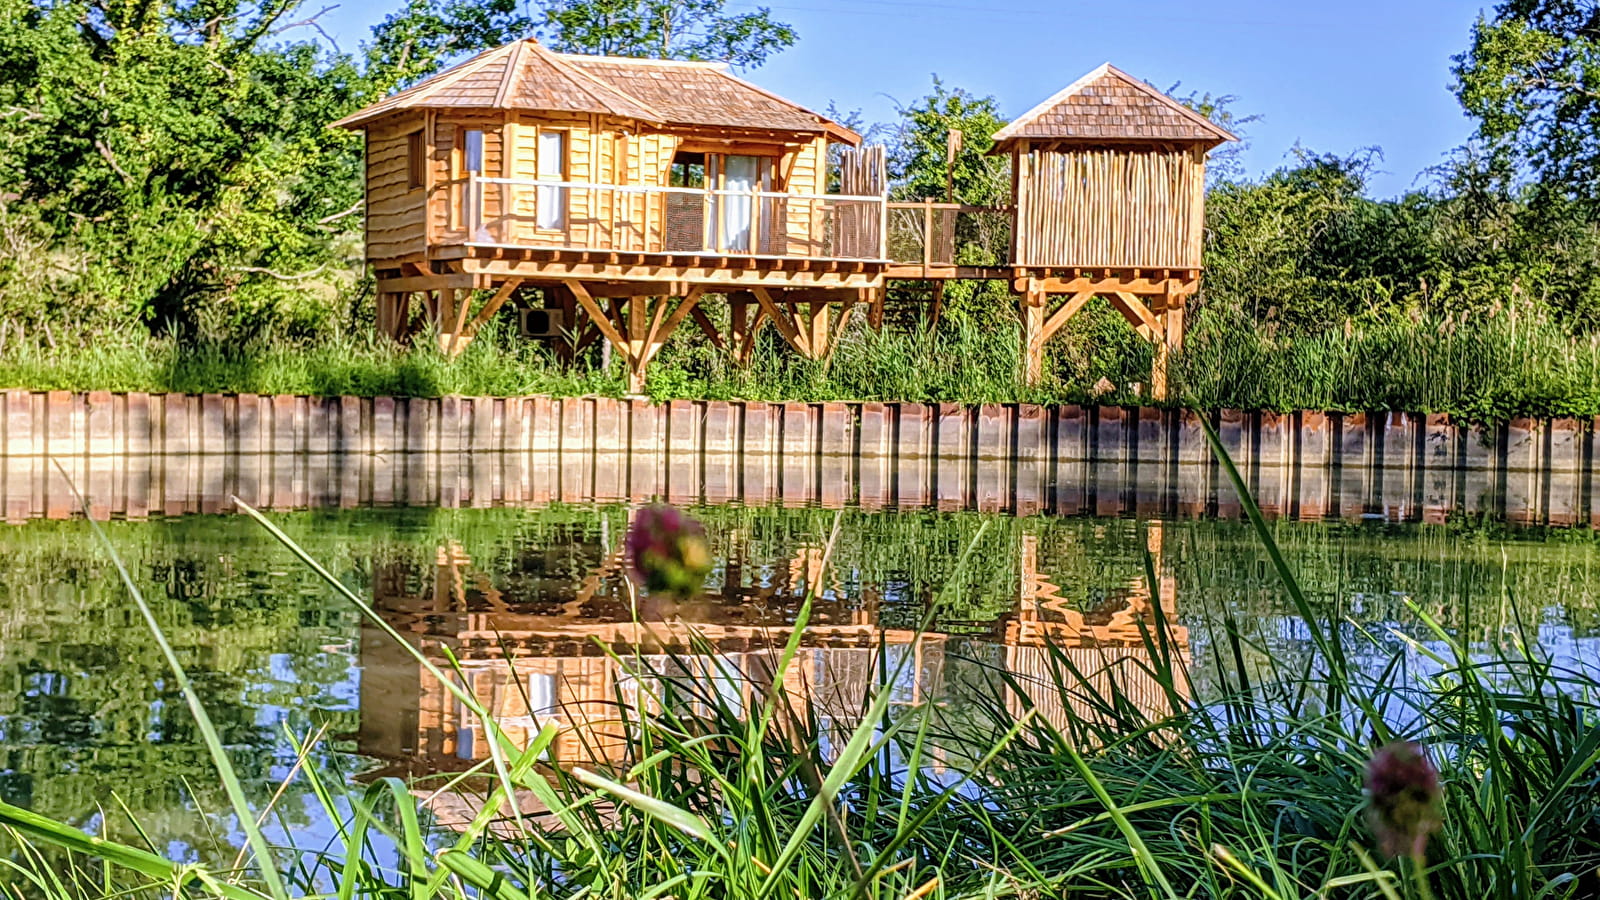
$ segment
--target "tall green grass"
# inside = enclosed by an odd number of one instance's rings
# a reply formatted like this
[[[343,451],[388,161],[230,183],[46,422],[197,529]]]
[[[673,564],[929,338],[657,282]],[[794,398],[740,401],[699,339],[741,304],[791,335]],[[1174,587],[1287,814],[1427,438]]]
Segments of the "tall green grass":
[[[1589,416],[1600,413],[1600,335],[1573,335],[1565,326],[1538,312],[1511,310],[1469,319],[1404,319],[1312,334],[1289,334],[1256,328],[1242,322],[1203,321],[1193,330],[1173,373],[1189,403],[1205,408],[1255,408],[1285,411],[1302,409],[1443,412],[1478,421],[1500,421],[1513,416]]]
[[[1473,421],[1499,421],[1515,415],[1600,415],[1600,335],[1575,335],[1564,325],[1539,312],[1513,309],[1467,319],[1403,318],[1320,332],[1296,332],[1203,308],[1191,323],[1185,350],[1172,359],[1172,402],[1203,408],[1296,409],[1445,412]],[[828,360],[810,361],[793,352],[769,329],[762,333],[749,365],[736,365],[692,328],[680,329],[653,364],[646,389],[656,399],[885,400],[939,402],[1144,403],[1152,353],[1114,314],[1093,304],[1049,346],[1045,380],[1034,388],[1021,382],[1020,332],[1008,310],[949,316],[932,332],[914,323],[877,333],[857,320]],[[500,328],[487,328],[459,359],[447,360],[425,339],[408,351],[364,336],[336,333],[318,341],[181,344],[170,339],[130,336],[51,348],[15,343],[0,354],[0,388],[436,396],[440,395],[597,394],[620,396],[627,382],[618,362],[606,367],[593,346],[576,363],[562,364],[547,346],[522,342]]]

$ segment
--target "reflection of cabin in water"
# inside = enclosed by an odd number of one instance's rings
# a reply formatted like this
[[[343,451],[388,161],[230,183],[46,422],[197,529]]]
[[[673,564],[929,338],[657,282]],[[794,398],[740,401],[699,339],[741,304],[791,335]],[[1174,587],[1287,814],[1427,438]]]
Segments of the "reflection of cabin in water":
[[[585,575],[536,598],[507,597],[454,545],[442,548],[429,574],[397,562],[379,568],[373,605],[426,654],[444,667],[446,649],[459,661],[466,686],[514,741],[527,742],[551,722],[561,729],[550,756],[555,763],[621,763],[630,758],[617,704],[648,707],[664,695],[682,701],[679,712],[704,713],[708,690],[737,710],[759,703],[792,630],[792,614],[821,572],[814,548],[801,549],[776,583],[744,588],[734,573],[699,602],[669,607],[641,604],[639,619],[602,586],[622,579],[620,555],[611,554]],[[1155,603],[1170,624],[1176,596],[1171,576],[1162,574],[1155,592],[1134,578],[1103,611],[1078,612],[1038,568],[1036,540],[1027,538],[1021,553],[1021,594],[1016,612],[987,626],[981,641],[998,645],[984,657],[1012,674],[1026,695],[1009,697],[1015,713],[1032,705],[1046,721],[1064,729],[1070,717],[1095,715],[1081,696],[1065,695],[1051,682],[1049,654],[1057,651],[1101,687],[1115,674],[1131,702],[1153,711],[1165,708],[1166,692],[1149,674],[1143,634],[1155,631]],[[880,674],[879,665],[904,666],[890,690],[896,705],[942,701],[953,677],[982,677],[982,663],[967,660],[948,637],[880,626],[874,602],[818,601],[797,657],[782,681],[791,700],[814,704],[841,739]],[[377,628],[363,628],[360,751],[412,772],[460,770],[488,758],[480,723],[408,653]],[[1187,649],[1186,631],[1174,625],[1169,632],[1176,648]],[[1159,551],[1159,525],[1151,543]]]
[[[573,352],[596,340],[609,341],[628,363],[633,387],[641,390],[648,362],[680,325],[691,324],[738,360],[748,358],[756,331],[770,323],[794,349],[815,359],[827,355],[857,304],[868,303],[872,324],[881,326],[886,283],[919,280],[937,288],[950,279],[1004,280],[1019,297],[1031,377],[1039,377],[1043,343],[1091,298],[1103,295],[1158,349],[1158,382],[1166,347],[1181,342],[1183,300],[1198,287],[1205,152],[1233,136],[1153,88],[1105,65],[995,135],[994,151],[1013,159],[1013,205],[987,211],[947,203],[890,203],[882,148],[860,148],[860,135],[709,64],[560,54],[525,39],[491,50],[335,123],[365,130],[367,146],[367,255],[377,277],[379,330],[396,338],[433,327],[447,352],[457,352],[508,302],[523,311],[526,334],[563,337],[556,345]],[[960,218],[975,215],[1005,215],[1011,229],[1011,257],[999,266],[959,266],[955,240]],[[729,299],[726,327],[699,306],[707,292]],[[828,170],[831,145],[844,145],[836,171]]]

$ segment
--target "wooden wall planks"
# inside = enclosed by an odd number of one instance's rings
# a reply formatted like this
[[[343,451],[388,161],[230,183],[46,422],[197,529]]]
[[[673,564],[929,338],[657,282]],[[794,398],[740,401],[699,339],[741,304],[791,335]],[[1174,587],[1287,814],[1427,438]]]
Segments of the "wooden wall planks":
[[[7,521],[75,515],[76,506],[55,462],[88,494],[97,518],[224,511],[232,494],[268,508],[383,505],[510,505],[562,501],[774,502],[874,508],[907,506],[1033,513],[1165,516],[1238,513],[1238,503],[1212,459],[1196,413],[1149,408],[891,403],[648,402],[597,397],[438,398],[0,392],[0,491]],[[1488,512],[1526,523],[1600,525],[1600,495],[1594,472],[1600,432],[1594,421],[1516,419],[1494,430],[1458,426],[1439,415],[1245,412],[1225,409],[1209,417],[1268,515],[1440,521],[1453,512]]]

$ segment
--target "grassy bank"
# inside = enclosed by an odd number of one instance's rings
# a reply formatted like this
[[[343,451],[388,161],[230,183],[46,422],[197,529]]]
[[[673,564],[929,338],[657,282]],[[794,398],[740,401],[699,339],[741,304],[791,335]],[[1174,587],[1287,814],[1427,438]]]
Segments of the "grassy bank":
[[[1515,415],[1600,415],[1600,336],[1575,335],[1548,317],[1511,311],[1464,320],[1405,318],[1318,332],[1259,327],[1202,310],[1193,320],[1185,349],[1172,360],[1173,403],[1212,408],[1445,412],[1473,421],[1496,421]],[[800,358],[767,329],[749,366],[738,366],[690,329],[679,330],[652,367],[647,390],[658,399],[871,400],[1136,404],[1149,401],[1140,386],[1149,376],[1152,351],[1106,308],[1091,308],[1049,347],[1046,379],[1036,388],[1020,381],[1020,338],[1014,319],[1006,314],[952,315],[932,333],[908,325],[876,333],[858,322],[827,361]],[[445,360],[426,339],[408,351],[362,336],[334,335],[318,341],[184,344],[161,338],[111,338],[60,346],[16,345],[0,354],[0,386],[43,389],[391,395],[622,394],[626,383],[619,365],[604,366],[596,350],[572,364],[560,364],[548,347],[490,329],[457,360]]]

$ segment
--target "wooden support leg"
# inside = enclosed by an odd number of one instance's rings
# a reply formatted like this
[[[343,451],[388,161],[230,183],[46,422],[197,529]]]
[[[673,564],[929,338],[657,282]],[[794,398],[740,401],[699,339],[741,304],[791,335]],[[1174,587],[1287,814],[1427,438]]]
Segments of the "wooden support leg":
[[[830,346],[829,340],[830,336],[829,326],[830,308],[828,303],[814,301],[809,304],[806,340],[808,358],[817,360],[826,356]]]
[[[379,291],[376,295],[375,304],[375,330],[379,336],[392,336],[394,328],[393,323],[393,294]]]
[[[790,303],[780,307],[766,288],[756,287],[751,290],[758,302],[761,310],[773,323],[786,342],[804,355],[814,359],[807,335],[799,330],[795,321],[796,317],[788,309]]]
[[[1020,312],[1022,321],[1024,354],[1023,369],[1024,382],[1030,387],[1041,384],[1043,367],[1042,350],[1045,338],[1045,304],[1047,296],[1036,281],[1030,281],[1028,288],[1022,295]]]
[[[731,348],[721,335],[715,323],[705,311],[697,306],[691,310],[691,315],[695,322],[702,332],[718,351],[725,352],[730,352]]]
[[[644,358],[645,350],[648,345],[648,322],[653,298],[636,296],[627,298],[627,345],[623,350],[628,370],[628,392],[634,394],[641,394],[645,388]]]
[[[1163,333],[1155,339],[1150,388],[1150,395],[1153,400],[1164,401],[1167,397],[1167,387],[1168,366],[1170,346]],[[1157,316],[1165,326],[1168,315],[1164,313]]]
[[[748,363],[749,345],[753,345],[749,315],[750,300],[742,291],[729,295],[728,300],[730,312],[730,344],[738,364],[743,365]]]
[[[439,338],[441,350],[449,357],[453,358],[465,349],[471,338],[463,336],[466,329],[472,294],[472,290],[446,290],[441,293],[448,298],[447,305],[448,311],[442,318]]]
[[[885,303],[886,290],[882,286],[874,289],[870,289],[868,321],[870,326],[876,331],[881,331],[884,323]]]
[[[1177,293],[1175,282],[1168,280],[1164,286],[1164,292],[1160,301],[1162,333],[1156,347],[1152,376],[1152,397],[1157,400],[1168,400],[1169,386],[1168,372],[1171,353],[1181,350],[1183,340],[1184,318],[1183,296]]]
[[[928,327],[930,331],[936,329],[942,314],[943,300],[945,284],[943,280],[932,281],[931,290],[931,300],[930,313],[928,319]]]
[[[455,316],[456,291],[452,289],[438,291],[437,313],[435,318],[438,346],[441,351],[448,355],[451,335],[451,329]]]

